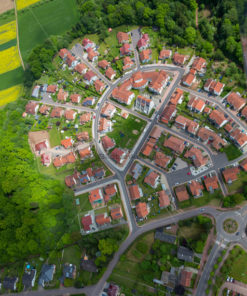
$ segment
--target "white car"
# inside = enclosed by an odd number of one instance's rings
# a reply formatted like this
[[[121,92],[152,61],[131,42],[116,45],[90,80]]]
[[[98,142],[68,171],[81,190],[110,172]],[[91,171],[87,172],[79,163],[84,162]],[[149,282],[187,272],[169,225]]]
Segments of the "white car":
[[[230,277],[228,275],[227,280],[228,283],[230,281]]]

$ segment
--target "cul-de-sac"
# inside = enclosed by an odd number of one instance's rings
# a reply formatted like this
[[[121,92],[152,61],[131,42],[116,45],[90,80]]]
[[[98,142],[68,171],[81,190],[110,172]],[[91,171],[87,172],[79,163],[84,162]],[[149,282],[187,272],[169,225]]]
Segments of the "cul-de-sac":
[[[247,295],[247,97],[246,88],[247,50],[246,1],[146,0],[133,1],[67,0],[17,0],[0,3],[0,60],[3,66],[0,72],[0,132],[2,140],[0,146],[0,295],[40,296],[81,295],[95,296],[210,295]]]

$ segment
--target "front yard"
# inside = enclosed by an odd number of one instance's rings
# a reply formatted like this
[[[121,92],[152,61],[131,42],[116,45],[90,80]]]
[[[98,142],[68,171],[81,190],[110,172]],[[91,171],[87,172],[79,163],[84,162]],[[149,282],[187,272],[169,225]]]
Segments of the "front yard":
[[[229,193],[242,193],[244,189],[244,188],[247,184],[247,173],[242,171],[240,171],[240,172],[236,181],[235,181],[231,184],[226,184],[227,188]]]

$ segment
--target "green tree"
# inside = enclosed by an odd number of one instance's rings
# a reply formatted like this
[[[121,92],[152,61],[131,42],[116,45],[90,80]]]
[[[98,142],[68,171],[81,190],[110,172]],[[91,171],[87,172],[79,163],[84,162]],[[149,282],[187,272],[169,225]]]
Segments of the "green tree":
[[[196,36],[196,30],[192,27],[187,27],[185,31],[185,38],[188,42],[189,44],[193,44],[195,40]]]

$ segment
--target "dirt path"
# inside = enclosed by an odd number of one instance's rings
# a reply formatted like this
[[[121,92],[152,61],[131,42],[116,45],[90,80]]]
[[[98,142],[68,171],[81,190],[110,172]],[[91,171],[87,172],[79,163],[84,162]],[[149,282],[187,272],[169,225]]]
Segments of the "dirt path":
[[[18,0],[14,0],[15,15],[16,21],[16,31],[17,45],[18,51],[22,66],[23,70],[25,70],[25,66],[21,55],[19,44],[19,37],[18,22],[17,7],[16,1]]]

